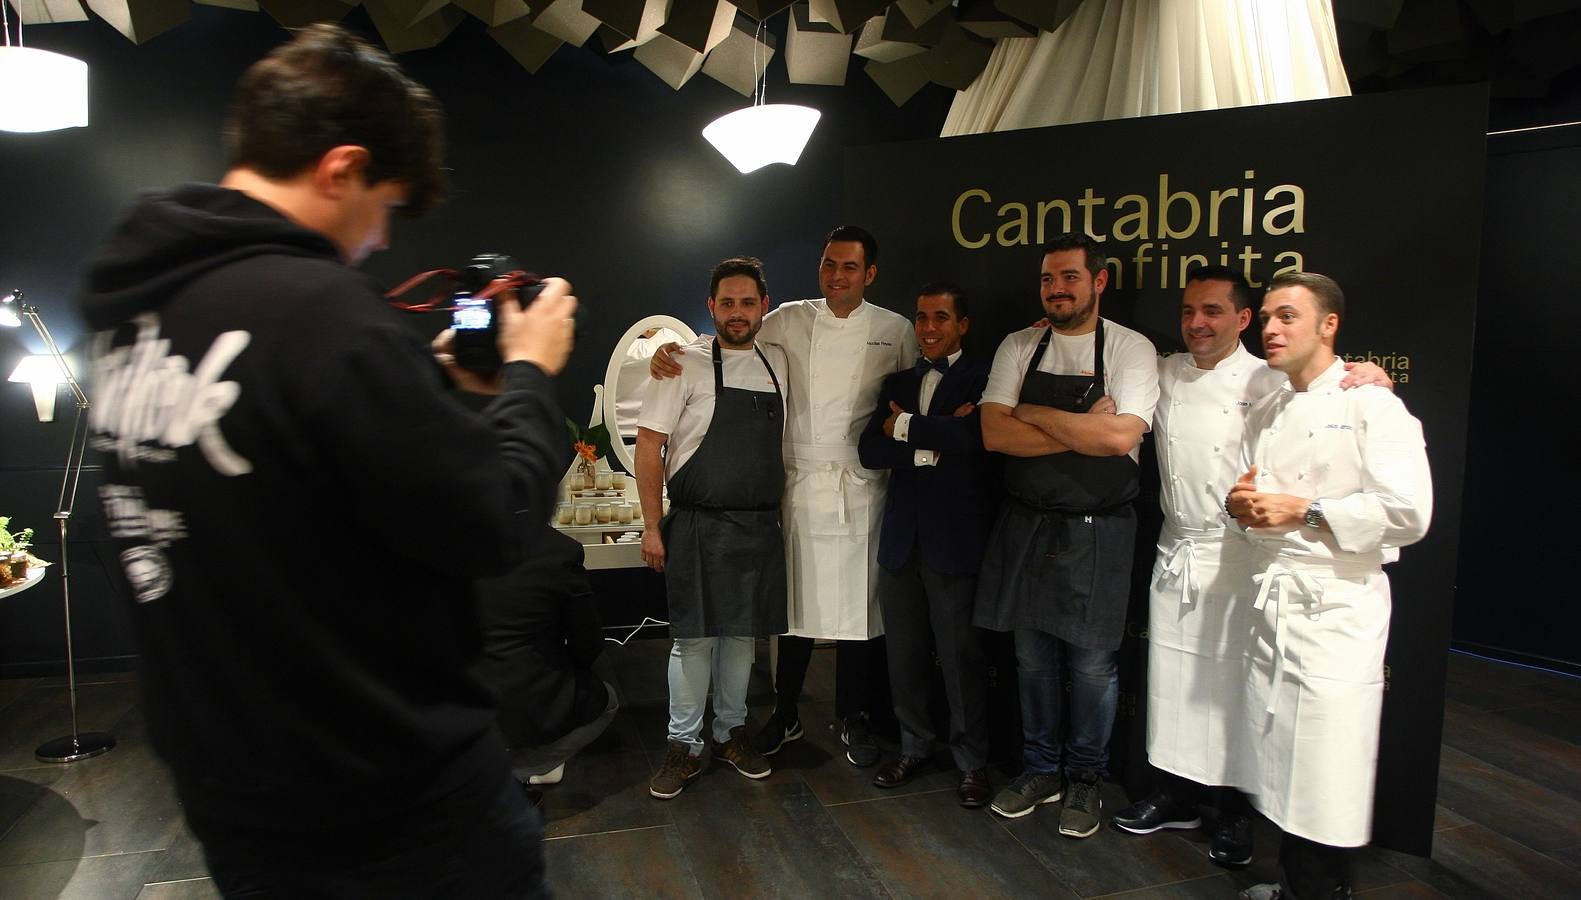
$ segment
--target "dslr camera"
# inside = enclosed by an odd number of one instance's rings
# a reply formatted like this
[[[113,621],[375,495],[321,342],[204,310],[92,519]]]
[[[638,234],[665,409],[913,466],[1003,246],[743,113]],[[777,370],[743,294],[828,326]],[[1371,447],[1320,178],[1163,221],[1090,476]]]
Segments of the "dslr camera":
[[[535,300],[544,287],[541,279],[527,272],[511,257],[494,253],[483,253],[477,255],[454,275],[457,286],[451,302],[451,326],[454,332],[453,350],[457,366],[485,375],[495,374],[503,364],[498,349],[498,329],[495,310],[497,296],[514,289],[522,309]]]

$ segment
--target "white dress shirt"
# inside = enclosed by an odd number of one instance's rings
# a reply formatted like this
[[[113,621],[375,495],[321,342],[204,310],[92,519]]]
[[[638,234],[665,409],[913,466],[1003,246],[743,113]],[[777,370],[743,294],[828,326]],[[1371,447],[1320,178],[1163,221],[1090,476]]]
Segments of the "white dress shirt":
[[[936,389],[943,377],[943,372],[930,368],[922,376],[918,408],[919,414],[927,415]],[[913,414],[903,412],[897,416],[893,429],[893,439],[902,442],[909,442],[909,424]],[[920,467],[937,465],[939,457],[938,451],[926,449],[914,449],[914,465]],[[957,363],[963,352],[958,350],[947,357],[947,363],[951,366]]]

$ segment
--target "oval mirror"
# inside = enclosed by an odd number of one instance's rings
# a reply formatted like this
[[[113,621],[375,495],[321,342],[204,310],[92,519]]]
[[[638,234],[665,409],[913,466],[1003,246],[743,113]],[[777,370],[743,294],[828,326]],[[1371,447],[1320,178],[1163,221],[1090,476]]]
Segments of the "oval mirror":
[[[635,474],[634,452],[637,428],[636,424],[644,387],[649,378],[649,358],[665,343],[674,342],[682,344],[695,340],[696,334],[687,324],[670,315],[652,315],[641,319],[628,329],[615,345],[604,378],[602,396],[602,419],[610,433],[611,453],[627,473]]]

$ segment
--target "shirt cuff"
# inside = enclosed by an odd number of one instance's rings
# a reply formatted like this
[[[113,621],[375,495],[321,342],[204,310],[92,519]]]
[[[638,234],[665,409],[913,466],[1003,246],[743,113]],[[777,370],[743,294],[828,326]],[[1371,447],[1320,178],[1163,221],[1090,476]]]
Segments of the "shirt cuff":
[[[935,450],[914,450],[914,465],[918,467],[935,466],[938,464],[938,455]]]
[[[911,420],[911,413],[900,413],[897,417],[893,427],[893,439],[902,442],[909,442],[909,423]]]

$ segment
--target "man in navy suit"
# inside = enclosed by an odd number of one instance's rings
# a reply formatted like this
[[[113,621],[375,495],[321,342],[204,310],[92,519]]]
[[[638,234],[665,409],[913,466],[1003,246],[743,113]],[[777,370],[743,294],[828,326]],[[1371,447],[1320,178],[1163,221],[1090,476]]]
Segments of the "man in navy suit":
[[[927,766],[936,738],[928,703],[936,647],[950,712],[949,747],[960,774],[960,804],[975,809],[989,802],[986,666],[972,617],[978,567],[995,517],[998,483],[995,467],[983,447],[977,405],[989,375],[989,366],[961,351],[961,339],[968,329],[968,297],[952,284],[928,284],[919,291],[914,325],[923,358],[913,368],[890,375],[882,385],[877,408],[859,440],[860,463],[870,469],[891,469],[878,552],[878,591],[887,633],[889,672],[896,713],[902,732],[901,756],[880,768],[873,784],[888,789],[907,783]]]

